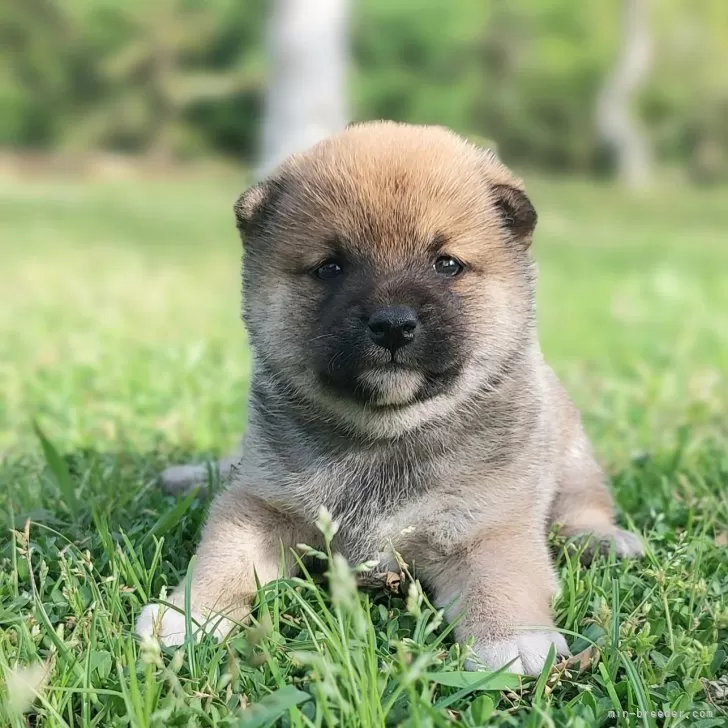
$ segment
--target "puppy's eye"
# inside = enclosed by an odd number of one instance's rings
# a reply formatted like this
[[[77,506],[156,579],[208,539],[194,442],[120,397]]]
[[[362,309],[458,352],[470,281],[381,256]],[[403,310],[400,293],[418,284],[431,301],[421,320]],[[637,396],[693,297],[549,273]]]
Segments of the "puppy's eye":
[[[437,259],[433,265],[434,271],[440,275],[451,277],[455,277],[459,275],[464,271],[464,265],[454,258],[449,256],[442,256]]]
[[[314,270],[314,275],[321,280],[331,280],[343,274],[343,269],[341,265],[335,261],[331,260],[323,263]]]

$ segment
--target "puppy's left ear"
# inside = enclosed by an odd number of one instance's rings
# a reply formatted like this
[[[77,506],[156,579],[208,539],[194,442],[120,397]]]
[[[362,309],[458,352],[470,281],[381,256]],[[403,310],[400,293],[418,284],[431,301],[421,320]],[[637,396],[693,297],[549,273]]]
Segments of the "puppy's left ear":
[[[491,188],[495,207],[500,215],[504,226],[518,243],[526,248],[531,245],[533,232],[537,221],[537,213],[526,193],[519,187],[506,184],[495,184]]]
[[[276,203],[282,191],[282,185],[276,180],[268,179],[251,186],[238,198],[233,207],[237,227],[243,237],[243,243],[247,236],[262,229],[270,218]]]
[[[533,232],[537,221],[537,214],[521,183],[499,159],[493,150],[484,150],[483,169],[488,185],[493,206],[500,217],[503,227],[510,235],[514,241],[527,248],[531,245]]]

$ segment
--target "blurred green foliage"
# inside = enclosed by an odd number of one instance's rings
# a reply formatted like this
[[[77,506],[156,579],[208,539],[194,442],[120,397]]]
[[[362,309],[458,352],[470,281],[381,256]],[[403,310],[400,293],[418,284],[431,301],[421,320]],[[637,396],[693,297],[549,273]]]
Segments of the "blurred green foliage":
[[[248,159],[254,152],[266,73],[264,35],[268,3],[262,0],[4,0],[0,7],[0,145],[81,151],[104,148],[163,156],[220,153]],[[472,136],[494,140],[508,162],[553,170],[596,172],[605,170],[606,157],[597,138],[594,121],[596,97],[619,48],[621,2],[614,0],[354,0],[352,98],[355,118],[390,118],[447,125]],[[728,3],[724,0],[661,0],[652,3],[653,67],[636,109],[648,130],[658,160],[687,170],[696,179],[713,179],[728,174]]]

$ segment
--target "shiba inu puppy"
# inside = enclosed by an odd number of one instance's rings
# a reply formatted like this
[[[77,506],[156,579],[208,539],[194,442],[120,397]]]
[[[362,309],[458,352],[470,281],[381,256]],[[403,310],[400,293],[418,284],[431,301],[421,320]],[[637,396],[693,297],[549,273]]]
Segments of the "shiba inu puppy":
[[[254,571],[263,582],[280,577],[281,551],[302,542],[317,545],[316,515],[323,504],[340,524],[334,546],[353,563],[398,552],[411,564],[449,619],[462,613],[455,636],[464,642],[474,637],[472,664],[535,674],[542,669],[551,645],[562,655],[569,649],[552,622],[551,602],[558,586],[547,543],[547,528],[558,521],[566,535],[586,534],[625,557],[642,553],[639,538],[615,526],[612,500],[576,409],[541,355],[535,321],[535,269],[530,249],[537,215],[521,184],[494,156],[445,129],[381,122],[356,125],[288,160],[266,180],[246,191],[234,207],[244,244],[244,314],[254,355],[248,426],[238,467],[211,509],[191,576],[191,619],[221,637],[248,614],[256,589]],[[174,644],[184,640],[185,618],[179,611],[152,604],[141,613],[136,630]],[[183,584],[170,596],[172,604],[184,606]]]

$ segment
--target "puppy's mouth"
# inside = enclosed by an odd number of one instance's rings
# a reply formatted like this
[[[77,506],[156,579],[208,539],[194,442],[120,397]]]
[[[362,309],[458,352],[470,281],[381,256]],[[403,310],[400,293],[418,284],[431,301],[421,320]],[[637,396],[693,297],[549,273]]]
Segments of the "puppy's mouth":
[[[381,364],[377,364],[367,368],[367,371],[390,372],[396,371],[407,372],[419,372],[418,368],[398,360],[393,355],[390,360]]]
[[[358,403],[367,408],[386,411],[402,409],[419,402],[423,402],[431,398],[449,391],[461,371],[461,366],[457,364],[447,369],[433,372],[394,359],[386,362],[377,363],[356,371],[350,371],[344,376],[335,376],[331,371],[319,372],[321,383],[339,397]]]
[[[449,392],[457,383],[458,375],[466,364],[466,360],[454,351],[445,350],[436,340],[433,346],[405,346],[390,352],[382,347],[341,348],[326,351],[317,363],[316,370],[317,378],[328,394],[372,410],[399,410]]]
[[[421,392],[426,383],[426,377],[421,371],[393,360],[388,363],[367,369],[357,376],[357,389],[370,406],[379,407],[401,407],[410,404],[418,399]]]

